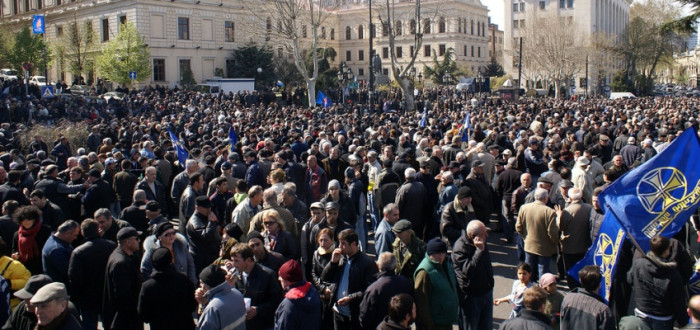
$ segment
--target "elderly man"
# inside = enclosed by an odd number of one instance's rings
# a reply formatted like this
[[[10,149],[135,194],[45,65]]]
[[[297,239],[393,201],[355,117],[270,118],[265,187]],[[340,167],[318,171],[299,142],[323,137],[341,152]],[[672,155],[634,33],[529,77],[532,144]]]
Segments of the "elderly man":
[[[196,273],[201,272],[206,265],[210,265],[218,256],[220,247],[221,236],[218,230],[218,220],[213,212],[211,212],[211,201],[205,196],[198,196],[195,201],[195,211],[189,219],[186,226],[186,233],[189,244],[189,250],[194,260]]]
[[[166,205],[165,202],[166,194],[165,189],[161,183],[156,180],[157,176],[157,170],[154,166],[150,166],[145,169],[145,178],[136,185],[136,189],[140,189],[145,191],[147,200],[151,201],[152,200],[157,201],[161,205]]]
[[[55,232],[49,238],[46,242],[42,250],[42,261],[44,273],[56,281],[67,285],[69,282],[68,274],[69,262],[73,248],[71,244],[77,238],[80,231],[79,224],[73,220],[68,220],[58,226]]]
[[[263,190],[261,186],[252,186],[248,191],[247,197],[237,205],[232,214],[232,223],[236,224],[240,227],[244,234],[247,234],[250,230],[250,225],[252,217],[261,209],[261,205],[263,201]],[[242,240],[244,237],[236,238]]]
[[[415,181],[416,175],[416,170],[412,168],[408,168],[404,171],[405,181],[396,194],[396,203],[398,206],[400,214],[403,214],[413,225],[414,230],[419,237],[424,238],[426,234],[426,223],[425,219],[431,219],[432,210],[432,206],[427,204],[427,191],[421,182]]]
[[[413,295],[414,290],[411,281],[402,276],[395,274],[396,259],[394,255],[389,252],[382,252],[377,261],[377,265],[379,272],[377,280],[368,287],[360,304],[360,312],[359,317],[361,325],[365,329],[375,329],[386,315],[389,313],[389,304],[393,296],[401,294],[406,294]]]
[[[633,168],[641,161],[644,154],[643,150],[638,146],[637,147],[637,142],[635,136],[630,136],[628,139],[628,143],[620,150],[620,154],[625,164],[629,168]]]
[[[181,196],[179,206],[179,227],[181,233],[185,234],[185,228],[188,221],[194,212],[195,208],[195,202],[196,198],[203,195],[205,183],[204,176],[198,172],[189,176],[189,184]]]
[[[59,282],[55,282],[46,285],[39,289],[30,300],[30,302],[34,308],[34,313],[37,318],[37,329],[47,329],[55,327],[55,329],[77,330],[82,328],[79,321],[68,311],[68,296],[66,288],[64,284]]]
[[[392,246],[393,250],[393,253],[397,260],[396,273],[403,276],[412,281],[416,269],[422,260],[425,254],[426,248],[425,242],[419,239],[412,229],[412,225],[410,221],[403,219],[395,223],[392,229],[393,232],[397,237]]]
[[[592,211],[592,206],[582,202],[582,193],[580,189],[576,188],[571,188],[568,193],[572,203],[563,210],[557,206],[556,210],[559,220],[559,228],[561,232],[561,250],[564,263],[564,267],[567,273],[567,280],[569,288],[572,289],[579,286],[577,281],[568,275],[568,270],[572,268],[576,263],[584,257],[591,244],[590,235],[591,228],[589,219]]]
[[[114,219],[111,212],[106,208],[101,208],[94,212],[94,218],[97,222],[99,226],[99,232],[102,238],[113,241],[113,242],[117,242],[117,235],[119,231],[123,228],[132,226],[128,222],[118,219]]]
[[[583,195],[583,199],[590,202],[593,189],[595,184],[593,178],[590,177],[587,172],[587,169],[590,163],[590,160],[584,156],[579,157],[572,170],[572,176],[571,180],[573,183],[574,187],[580,189]]]
[[[476,219],[476,215],[472,206],[472,190],[468,187],[460,187],[456,196],[452,202],[446,205],[441,215],[440,227],[440,231],[443,239],[452,247],[460,236],[471,220]]]
[[[192,159],[187,159],[186,164],[185,171],[181,172],[174,178],[171,190],[170,196],[175,206],[179,208],[180,197],[189,184],[189,176],[199,171],[197,161]],[[159,200],[160,205],[166,205],[162,204]]]
[[[447,257],[447,245],[439,238],[434,238],[428,243],[426,253],[415,273],[415,297],[417,313],[416,323],[419,329],[452,329],[452,325],[458,318],[459,301],[454,271],[451,263]]]
[[[148,202],[145,191],[140,189],[136,189],[133,193],[133,203],[129,206],[122,209],[120,217],[123,220],[127,222],[135,228],[140,231],[147,231],[148,227],[148,220],[146,217],[145,211],[144,209]]]
[[[520,234],[524,241],[525,260],[533,269],[532,280],[539,279],[539,275],[549,272],[549,268],[552,256],[556,253],[559,242],[559,229],[556,220],[556,212],[545,204],[548,202],[548,191],[543,188],[537,188],[534,194],[535,202],[526,204],[521,207],[518,216],[516,224],[516,231]]]
[[[383,211],[384,217],[379,224],[374,234],[375,238],[375,252],[378,259],[383,252],[392,252],[392,244],[395,240],[395,236],[392,230],[392,226],[399,220],[399,210],[396,204],[390,203],[385,206]]]

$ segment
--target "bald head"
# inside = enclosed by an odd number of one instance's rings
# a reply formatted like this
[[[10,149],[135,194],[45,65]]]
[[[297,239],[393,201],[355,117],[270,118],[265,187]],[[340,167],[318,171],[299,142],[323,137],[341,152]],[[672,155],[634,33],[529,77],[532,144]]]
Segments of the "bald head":
[[[696,323],[700,322],[700,295],[694,295],[690,300],[688,304],[687,314],[691,317],[692,321],[692,323]]]
[[[467,236],[472,237],[480,235],[482,232],[486,230],[484,223],[479,220],[473,220],[468,223],[467,228]]]

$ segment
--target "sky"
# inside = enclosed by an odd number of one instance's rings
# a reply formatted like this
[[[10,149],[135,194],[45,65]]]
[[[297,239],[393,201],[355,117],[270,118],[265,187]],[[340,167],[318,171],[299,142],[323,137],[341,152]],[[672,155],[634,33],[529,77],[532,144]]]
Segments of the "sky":
[[[491,23],[498,24],[500,29],[503,30],[504,26],[504,0],[481,0],[482,4],[486,5],[488,7],[489,11],[488,15],[491,19]]]

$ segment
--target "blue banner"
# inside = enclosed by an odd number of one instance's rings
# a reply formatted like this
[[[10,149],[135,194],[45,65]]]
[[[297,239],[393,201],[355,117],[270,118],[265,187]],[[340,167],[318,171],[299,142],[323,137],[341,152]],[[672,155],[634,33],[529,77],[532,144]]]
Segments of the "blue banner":
[[[462,141],[464,142],[468,142],[469,138],[469,136],[468,132],[471,127],[470,117],[470,113],[471,112],[467,111],[462,127]]]
[[[425,128],[427,125],[427,107],[424,107],[424,111],[422,115],[422,117],[419,124],[420,127]]]
[[[587,252],[584,258],[573,266],[567,273],[580,282],[578,272],[586,266],[591,265],[599,266],[602,276],[602,282],[599,290],[598,295],[608,301],[610,296],[613,277],[619,253],[626,236],[624,229],[622,228],[612,212],[607,211],[605,215],[597,238]]]
[[[330,107],[333,103],[330,98],[325,95],[322,91],[318,91],[316,99],[316,104],[322,105],[325,109],[326,108]]]
[[[689,281],[687,285],[688,296],[691,297],[700,294],[700,273],[697,268],[697,263],[696,265],[696,269]]]
[[[34,34],[44,34],[45,32],[45,16],[41,15],[33,15],[33,17],[32,30]]]
[[[174,133],[169,129],[167,129],[174,147],[177,153],[178,160],[181,166],[185,167],[185,163],[189,156],[187,151],[184,146]]]
[[[670,237],[678,232],[698,206],[700,201],[700,163],[697,156],[700,152],[700,142],[694,128],[690,128],[674,140],[668,147],[651,159],[621,177],[604,190],[599,196],[600,207],[606,210],[610,208],[615,214],[623,227],[646,253],[650,248],[650,239],[658,235]]]
[[[229,129],[228,136],[229,136],[230,152],[234,152],[236,150],[234,149],[236,142],[237,144],[237,136],[233,128],[233,126],[232,125]]]

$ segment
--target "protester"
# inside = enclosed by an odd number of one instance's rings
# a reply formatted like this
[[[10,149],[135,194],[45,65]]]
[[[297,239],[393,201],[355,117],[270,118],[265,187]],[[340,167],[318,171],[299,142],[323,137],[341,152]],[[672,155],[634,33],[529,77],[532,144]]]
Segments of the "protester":
[[[279,268],[279,278],[282,286],[286,292],[285,297],[278,307],[275,313],[275,329],[284,329],[297,330],[305,329],[316,330],[321,329],[321,301],[318,292],[311,283],[303,279],[303,270],[300,263],[295,260],[289,260]]]
[[[517,316],[505,321],[500,325],[499,330],[511,330],[524,329],[533,330],[538,329],[545,330],[552,329],[549,318],[543,313],[546,305],[546,292],[541,287],[533,286],[524,291],[523,296],[523,304],[525,308],[519,312]]]
[[[610,309],[605,302],[597,293],[601,285],[602,276],[599,267],[594,265],[590,265],[582,268],[579,272],[579,277],[582,287],[577,288],[565,296],[561,306],[561,329],[579,328],[584,329],[596,329],[611,330],[615,329],[615,320]]]
[[[456,281],[452,264],[446,257],[447,253],[447,245],[437,237],[428,242],[425,256],[415,272],[414,283],[417,315],[416,320],[419,329],[452,329],[452,324],[458,319],[459,301]]]

